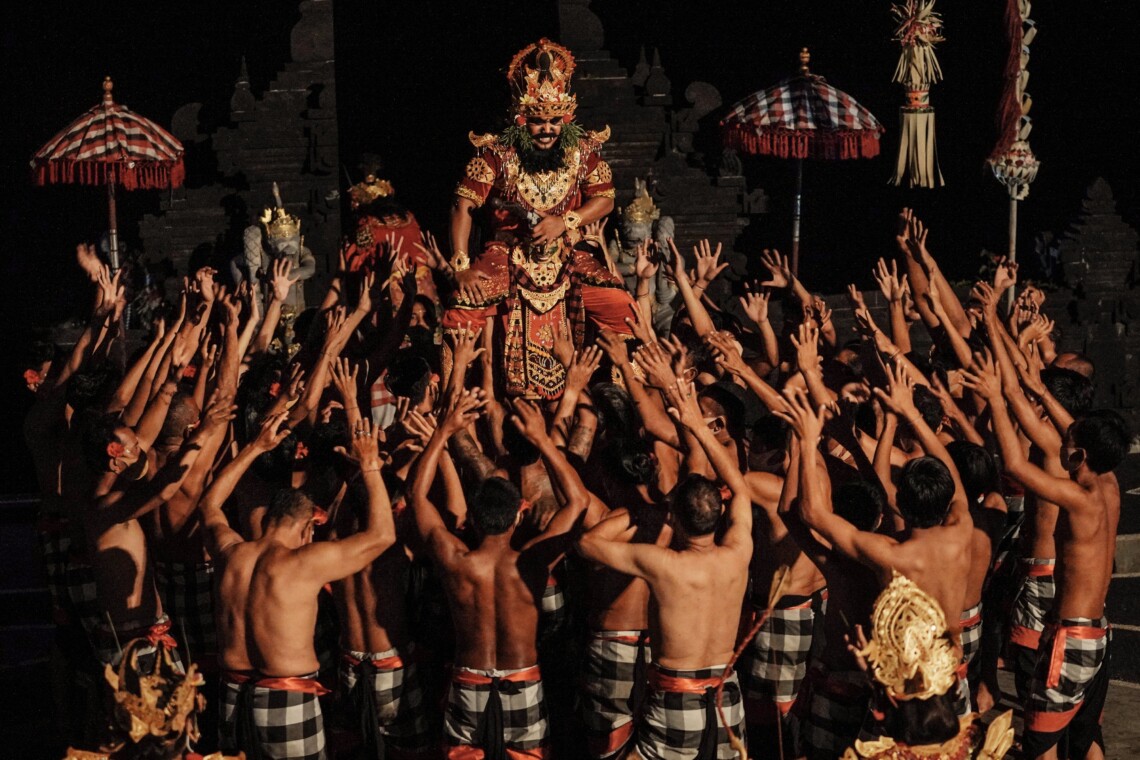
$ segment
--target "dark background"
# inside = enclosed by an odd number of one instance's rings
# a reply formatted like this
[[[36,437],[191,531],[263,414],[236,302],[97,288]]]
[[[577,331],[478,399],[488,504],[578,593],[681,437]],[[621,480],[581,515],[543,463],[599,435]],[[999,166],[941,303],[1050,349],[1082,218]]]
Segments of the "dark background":
[[[679,106],[687,83],[700,79],[716,85],[727,105],[794,72],[799,47],[811,47],[813,70],[866,105],[887,126],[881,157],[868,161],[810,162],[805,166],[803,276],[816,291],[837,292],[848,280],[869,287],[872,261],[889,250],[899,206],[914,205],[933,228],[931,246],[953,278],[972,276],[980,250],[1005,251],[1008,198],[983,162],[995,139],[993,123],[1005,53],[1002,0],[940,3],[947,40],[937,51],[946,79],[933,88],[941,166],[948,186],[931,192],[890,187],[902,90],[890,81],[898,54],[888,2],[853,0],[728,0],[712,3],[636,0],[596,0],[591,7],[606,26],[606,48],[630,70],[642,45],[658,49]],[[100,98],[102,76],[114,77],[116,100],[165,126],[181,104],[202,101],[207,118],[222,120],[244,54],[255,94],[260,92],[289,58],[289,31],[300,13],[286,2],[64,2],[49,0],[11,10],[3,31],[6,101],[0,157],[4,181],[4,243],[0,281],[7,344],[3,392],[23,393],[13,358],[32,326],[52,323],[86,311],[88,295],[72,262],[75,242],[94,239],[105,226],[106,198],[98,188],[31,186],[27,164],[34,150]],[[426,1],[379,3],[339,1],[336,6],[339,116],[342,161],[356,180],[355,159],[361,150],[379,151],[387,160],[387,174],[425,226],[442,234],[452,188],[470,151],[466,132],[498,130],[507,111],[507,90],[501,74],[515,51],[542,35],[557,36],[555,3]],[[1033,235],[1039,231],[1061,232],[1077,215],[1086,188],[1097,175],[1110,181],[1125,221],[1137,225],[1137,64],[1130,2],[1036,3],[1031,14],[1040,29],[1031,49],[1029,92],[1034,98],[1032,148],[1044,163],[1020,212],[1021,256],[1031,269]],[[751,238],[786,248],[790,235],[791,161],[748,159],[748,181],[767,190],[771,214],[753,224]],[[157,191],[120,194],[120,229],[130,242],[140,216],[158,209]],[[697,145],[715,155],[716,124],[724,109],[707,117]],[[21,417],[5,414],[5,429],[16,429]],[[24,477],[3,491],[31,489]]]

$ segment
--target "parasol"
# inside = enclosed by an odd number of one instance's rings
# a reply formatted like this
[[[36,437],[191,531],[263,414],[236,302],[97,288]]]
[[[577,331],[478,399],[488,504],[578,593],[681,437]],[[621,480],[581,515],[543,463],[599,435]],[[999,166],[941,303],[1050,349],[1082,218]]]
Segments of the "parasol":
[[[119,268],[115,188],[120,185],[126,190],[172,188],[181,185],[184,179],[183,146],[173,135],[153,122],[114,102],[111,93],[113,84],[109,76],[103,81],[103,101],[86,112],[58,133],[34,155],[31,162],[33,183],[39,186],[59,183],[106,186],[109,206],[109,236],[111,268],[115,270]]]
[[[1010,200],[1008,230],[1008,260],[1016,262],[1017,203],[1027,197],[1030,184],[1038,174],[1039,162],[1030,149],[1028,138],[1032,125],[1028,114],[1033,101],[1025,90],[1028,79],[1029,47],[1036,33],[1035,23],[1029,18],[1030,6],[1029,0],[1007,0],[1006,23],[1010,48],[1004,73],[1005,81],[997,115],[998,129],[998,141],[987,160],[997,180],[1006,187]],[[1013,291],[1011,287],[1008,296],[1012,303]]]
[[[831,159],[871,158],[879,154],[879,138],[884,129],[874,115],[848,94],[827,84],[823,77],[812,74],[809,69],[810,53],[806,47],[800,51],[800,73],[765,90],[754,93],[735,104],[721,123],[726,145],[754,155],[770,155],[797,160],[795,198],[793,216],[792,269],[798,272],[802,182],[802,158]]]

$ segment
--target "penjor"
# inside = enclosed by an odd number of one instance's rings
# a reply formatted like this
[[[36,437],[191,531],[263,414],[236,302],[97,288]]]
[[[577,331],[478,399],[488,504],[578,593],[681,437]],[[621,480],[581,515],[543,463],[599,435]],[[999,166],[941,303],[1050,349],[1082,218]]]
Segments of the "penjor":
[[[937,158],[934,109],[930,104],[930,86],[942,79],[942,73],[934,52],[935,45],[944,39],[941,35],[942,24],[940,15],[933,10],[934,0],[908,0],[902,5],[892,6],[892,11],[898,23],[894,39],[900,43],[902,49],[893,79],[906,88],[906,103],[900,110],[900,141],[896,170],[891,182],[900,186],[904,181],[911,187],[933,188],[944,184]]]

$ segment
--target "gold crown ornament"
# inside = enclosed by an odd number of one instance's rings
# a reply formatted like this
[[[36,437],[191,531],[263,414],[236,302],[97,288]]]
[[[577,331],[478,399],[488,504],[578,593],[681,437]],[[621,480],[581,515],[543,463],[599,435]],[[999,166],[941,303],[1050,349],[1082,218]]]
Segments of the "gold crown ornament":
[[[273,182],[273,190],[275,208],[266,208],[261,216],[260,220],[266,231],[267,237],[271,240],[283,240],[299,236],[300,232],[301,221],[299,217],[289,214],[284,208],[277,183]]]
[[[649,194],[645,183],[637,182],[634,199],[627,205],[621,211],[623,221],[630,223],[639,223],[646,224],[658,220],[660,216],[660,211]]]
[[[512,60],[508,69],[507,78],[511,86],[517,122],[522,123],[528,117],[548,118],[561,117],[566,121],[570,120],[577,106],[576,97],[569,92],[571,76],[575,68],[575,59],[568,49],[545,38],[520,50]]]
[[[349,192],[352,203],[358,206],[366,205],[382,197],[387,197],[394,194],[394,188],[389,181],[377,178],[374,174],[369,174],[363,181],[350,187]]]
[[[959,655],[951,637],[947,635],[945,615],[938,602],[903,575],[892,571],[892,581],[877,598],[872,615],[872,637],[866,648],[858,652],[870,663],[873,677],[884,686],[889,696],[897,700],[924,699],[946,693],[955,683]]]

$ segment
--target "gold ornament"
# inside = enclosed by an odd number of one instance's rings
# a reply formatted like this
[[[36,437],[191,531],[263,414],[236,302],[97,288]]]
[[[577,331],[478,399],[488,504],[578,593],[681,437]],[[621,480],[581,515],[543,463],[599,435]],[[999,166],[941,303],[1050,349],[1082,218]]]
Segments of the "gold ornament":
[[[461,272],[467,270],[470,265],[470,261],[467,252],[462,250],[459,250],[454,253],[450,263],[452,269],[456,272]]]
[[[580,155],[578,149],[566,153],[563,166],[556,170],[531,174],[520,170],[517,156],[512,156],[506,165],[508,183],[513,184],[517,193],[529,206],[538,211],[546,211],[562,203],[577,183]]]
[[[469,161],[466,167],[466,176],[470,179],[477,182],[485,184],[489,184],[493,182],[495,178],[495,174],[486,160],[479,156],[476,156]]]
[[[558,246],[557,252],[541,258],[528,256],[521,247],[516,246],[512,252],[512,262],[523,269],[527,273],[534,284],[541,288],[551,287],[556,282],[565,261],[565,257],[560,245],[555,242],[552,246]]]
[[[524,117],[549,118],[572,115],[576,108],[576,97],[569,93],[571,75],[575,68],[574,57],[568,49],[545,38],[524,48],[513,58],[508,69],[507,78],[512,87],[516,113]]]
[[[660,211],[649,194],[645,183],[636,180],[635,198],[621,211],[623,221],[627,223],[650,224],[660,218]]]
[[[946,693],[955,684],[959,655],[947,630],[944,612],[936,600],[903,575],[893,571],[891,582],[877,598],[872,616],[872,637],[866,648],[859,652],[869,663],[874,677],[894,699],[923,699]]]
[[[580,215],[573,211],[568,211],[563,217],[565,227],[570,231],[577,230],[580,225],[582,220]]]
[[[300,233],[301,220],[296,216],[289,214],[285,209],[282,203],[277,183],[273,182],[273,193],[275,200],[275,208],[265,208],[260,220],[265,229],[267,236],[270,240],[283,240],[298,237]]]

